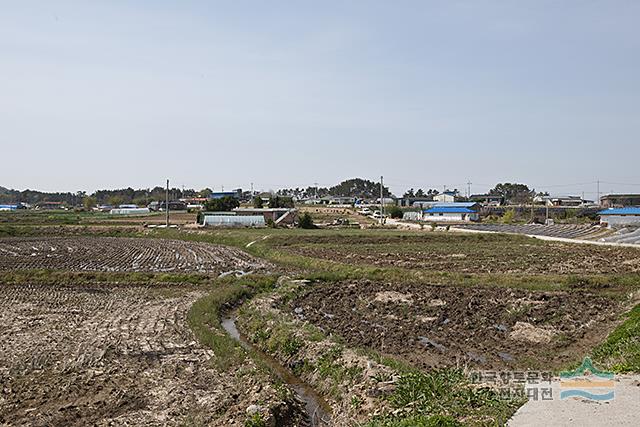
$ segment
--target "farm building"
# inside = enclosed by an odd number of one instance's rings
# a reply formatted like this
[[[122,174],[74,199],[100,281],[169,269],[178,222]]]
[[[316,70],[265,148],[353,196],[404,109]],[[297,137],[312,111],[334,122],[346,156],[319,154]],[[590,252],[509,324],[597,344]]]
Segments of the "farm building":
[[[204,206],[208,200],[207,198],[184,198],[179,200],[187,205],[187,209],[204,209]]]
[[[403,207],[421,206],[422,203],[433,203],[433,198],[430,196],[426,197],[406,197],[397,199],[397,205]]]
[[[353,205],[357,202],[355,197],[346,197],[332,196],[328,196],[320,199],[320,204],[335,205]]]
[[[174,201],[169,201],[169,211],[178,211],[187,210],[187,204],[181,201],[178,200]],[[166,211],[166,201],[152,201],[147,207],[152,211]]]
[[[286,208],[237,208],[232,211],[237,215],[244,216],[262,215],[266,223],[272,220],[274,224],[291,225],[297,220],[297,210]]]
[[[110,205],[99,205],[93,210],[96,210],[100,212],[110,212],[114,207]]]
[[[612,195],[607,195],[601,198],[601,203],[602,207],[606,208],[610,208],[630,206],[640,206],[640,194],[610,194]]]
[[[437,202],[444,203],[453,203],[459,200],[460,200],[459,193],[456,191],[443,191],[445,192],[433,196],[433,200]]]
[[[231,212],[225,212],[225,214],[217,213],[203,215],[201,225],[205,226],[220,227],[265,227],[266,223],[263,215],[236,215]]]
[[[0,211],[13,211],[18,209],[18,205],[0,205]]]
[[[63,203],[61,202],[41,202],[36,205],[36,209],[39,210],[51,210],[64,209]]]
[[[589,205],[595,203],[590,200],[586,200],[579,196],[566,196],[564,197],[556,197],[550,198],[548,202],[553,206],[578,207]]]
[[[600,215],[600,223],[609,227],[640,226],[640,207],[627,207],[625,208],[612,208],[600,211],[598,214]]]
[[[144,215],[150,213],[150,209],[146,208],[130,207],[121,207],[109,210],[109,215]],[[130,206],[132,205],[127,205]]]
[[[431,222],[464,222],[479,221],[479,205],[474,202],[457,202],[455,203],[438,203],[423,211],[423,220]]]
[[[503,205],[505,201],[503,196],[498,195],[484,194],[474,194],[469,197],[469,200],[480,203],[486,206],[499,206]]]

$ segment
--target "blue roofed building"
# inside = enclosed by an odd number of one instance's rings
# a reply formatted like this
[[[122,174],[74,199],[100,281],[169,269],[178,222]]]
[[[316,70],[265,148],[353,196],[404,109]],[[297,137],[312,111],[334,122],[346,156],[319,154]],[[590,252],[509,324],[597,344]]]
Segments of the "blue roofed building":
[[[600,223],[611,228],[631,226],[640,226],[640,207],[625,207],[621,208],[612,208],[603,210],[597,213],[600,215]]]
[[[432,205],[427,209],[423,210],[422,217],[423,221],[434,222],[466,222],[479,221],[480,217],[479,213],[480,209],[480,204],[473,202],[454,202],[452,203],[436,203]]]

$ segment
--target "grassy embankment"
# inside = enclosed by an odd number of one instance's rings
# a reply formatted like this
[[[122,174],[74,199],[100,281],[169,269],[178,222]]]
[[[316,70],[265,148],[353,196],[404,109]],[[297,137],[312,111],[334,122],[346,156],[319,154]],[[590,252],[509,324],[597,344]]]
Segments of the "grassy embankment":
[[[623,315],[624,322],[616,328],[608,337],[605,342],[595,348],[592,352],[592,359],[598,364],[614,372],[619,373],[640,372],[640,305],[636,305],[631,311]]]

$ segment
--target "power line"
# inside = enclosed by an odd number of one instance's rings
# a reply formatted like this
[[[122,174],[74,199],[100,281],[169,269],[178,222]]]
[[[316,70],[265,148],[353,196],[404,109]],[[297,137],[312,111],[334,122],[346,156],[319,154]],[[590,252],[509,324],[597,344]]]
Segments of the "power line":
[[[611,185],[616,185],[633,186],[640,186],[640,183],[632,184],[634,183],[616,183],[612,182],[600,181],[600,183]]]

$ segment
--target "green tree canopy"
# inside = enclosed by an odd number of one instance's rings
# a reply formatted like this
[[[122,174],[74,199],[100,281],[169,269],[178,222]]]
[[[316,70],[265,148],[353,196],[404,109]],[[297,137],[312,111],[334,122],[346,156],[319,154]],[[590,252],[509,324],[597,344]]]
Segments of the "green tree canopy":
[[[272,196],[269,200],[269,208],[292,208],[294,207],[294,203],[292,198],[290,197],[279,196],[275,195],[277,196]]]
[[[507,202],[517,204],[530,202],[532,198],[535,194],[535,190],[529,189],[528,185],[515,183],[499,183],[494,188],[489,191],[490,195],[502,196]]]
[[[357,178],[346,180],[335,186],[330,188],[329,191],[330,195],[341,197],[352,197],[372,199],[380,197],[380,184],[369,180]],[[383,197],[391,197],[392,195],[388,187],[383,187]]]
[[[214,212],[225,212],[233,210],[235,208],[239,207],[239,201],[235,198],[230,196],[226,196],[218,199],[214,199],[210,200],[206,203],[206,210]]]

